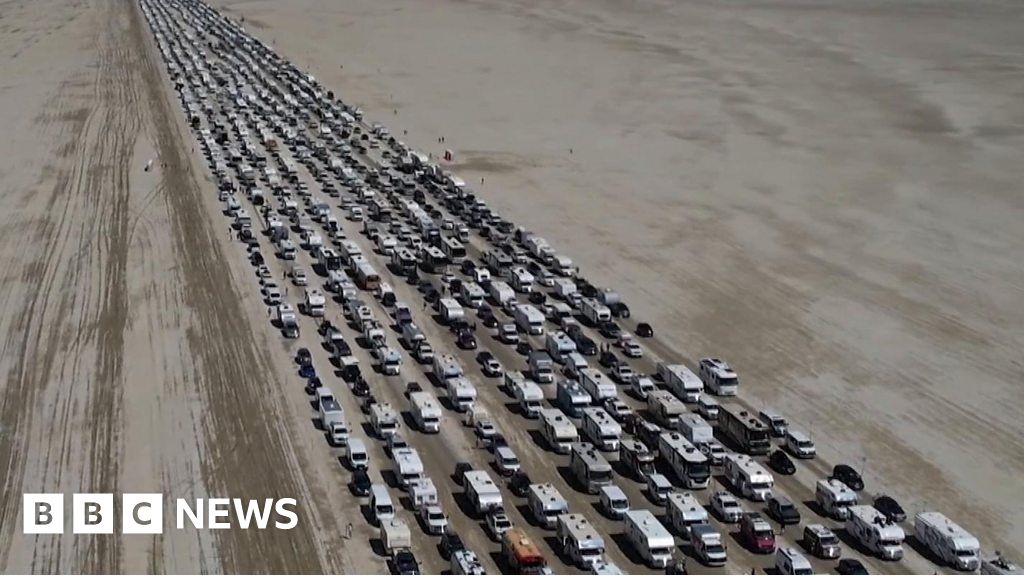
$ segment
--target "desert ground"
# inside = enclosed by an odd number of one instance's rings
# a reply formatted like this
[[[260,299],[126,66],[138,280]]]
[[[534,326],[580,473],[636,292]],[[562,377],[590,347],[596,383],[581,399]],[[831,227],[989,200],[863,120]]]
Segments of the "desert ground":
[[[1024,356],[1024,201],[1019,190],[1024,174],[1024,7],[1009,0],[912,2],[765,1],[753,3],[595,0],[542,3],[523,0],[308,0],[229,2],[212,2],[246,28],[417,148],[438,156],[452,149],[451,168],[504,215],[548,238],[595,282],[621,290],[638,319],[651,321],[659,334],[658,354],[693,365],[700,356],[719,355],[738,368],[746,401],[776,407],[813,436],[824,459],[862,467],[873,490],[892,493],[913,511],[941,509],[980,537],[984,547],[1024,558]],[[300,344],[285,344],[269,324],[242,248],[230,239],[208,170],[172,94],[146,23],[132,0],[7,0],[0,4],[0,222],[0,372],[0,479],[0,571],[8,572],[380,572],[384,560],[341,537],[351,522],[361,543],[373,533],[342,486],[348,477],[313,426],[288,359],[295,346],[316,344],[313,328]],[[91,492],[298,497],[303,520],[295,531],[170,531],[159,537],[28,536],[21,534],[21,492]],[[456,458],[478,458],[457,428],[423,449],[435,478]],[[546,452],[531,450],[520,457],[542,466]]]
[[[244,21],[246,28],[422,151],[454,151],[453,169],[502,213],[546,237],[599,283],[615,287],[689,362],[706,355],[723,356],[739,370],[744,394],[781,409],[836,460],[864,466],[868,477],[916,508],[947,508],[992,546],[1024,553],[1024,419],[1024,305],[1024,203],[1020,152],[1024,147],[1024,7],[1014,2],[763,1],[754,3],[602,0],[536,1],[216,1],[211,4]]]

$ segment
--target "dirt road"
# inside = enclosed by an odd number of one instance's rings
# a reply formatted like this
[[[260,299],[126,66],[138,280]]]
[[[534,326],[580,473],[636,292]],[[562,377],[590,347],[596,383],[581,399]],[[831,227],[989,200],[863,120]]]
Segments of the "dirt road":
[[[5,210],[0,235],[3,287],[0,305],[0,368],[6,376],[0,387],[0,459],[5,497],[0,512],[0,570],[7,572],[316,572],[372,569],[349,563],[339,540],[345,516],[324,511],[337,505],[327,493],[337,468],[298,427],[300,406],[279,400],[287,371],[268,359],[265,319],[252,314],[237,286],[239,271],[225,265],[224,239],[210,219],[208,182],[193,169],[194,158],[182,143],[180,113],[168,101],[169,94],[136,4],[127,0],[104,0],[91,4],[62,0],[6,3],[1,14],[0,117],[6,136],[0,146],[0,192]],[[161,536],[28,536],[20,534],[22,492],[164,492],[169,499],[220,496],[244,498],[297,497],[300,523],[295,530],[166,531]]]

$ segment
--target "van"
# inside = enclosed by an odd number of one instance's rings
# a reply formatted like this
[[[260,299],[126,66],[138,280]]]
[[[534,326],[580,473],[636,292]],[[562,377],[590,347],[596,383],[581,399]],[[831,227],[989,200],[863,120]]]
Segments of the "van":
[[[623,490],[615,484],[604,486],[600,488],[600,500],[601,506],[607,516],[614,519],[621,519],[630,509],[628,498]]]
[[[364,441],[359,438],[348,438],[346,457],[349,465],[353,470],[360,469],[368,469],[369,457]]]
[[[775,567],[779,574],[794,575],[810,575],[814,573],[810,563],[798,550],[792,547],[781,547],[776,551],[775,562]]]
[[[371,487],[371,493],[369,507],[373,520],[377,524],[395,517],[395,509],[392,500],[388,491],[384,484],[374,483]]]
[[[663,475],[659,473],[648,474],[646,478],[648,495],[652,502],[659,505],[663,505],[667,501],[668,495],[673,491],[673,487],[669,480]]]
[[[816,455],[816,449],[815,445],[809,436],[801,431],[793,429],[789,429],[785,436],[785,446],[789,452],[798,458],[805,459],[814,458]]]
[[[825,559],[835,559],[840,557],[841,553],[841,547],[838,538],[834,532],[822,524],[810,524],[805,527],[803,533],[803,544],[806,550],[814,556]]]

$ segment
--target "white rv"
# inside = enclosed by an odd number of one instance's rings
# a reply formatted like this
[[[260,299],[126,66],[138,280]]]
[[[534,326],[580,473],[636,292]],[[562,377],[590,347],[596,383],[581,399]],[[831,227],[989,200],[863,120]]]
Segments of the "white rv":
[[[392,453],[396,469],[395,470],[400,489],[407,490],[410,483],[418,480],[424,476],[424,469],[422,461],[417,451],[413,448],[408,448],[395,448]]]
[[[854,538],[866,549],[884,560],[896,561],[902,559],[903,555],[902,544],[905,538],[905,534],[902,528],[897,524],[888,520],[884,515],[872,506],[866,505],[856,505],[849,508],[850,513],[846,521],[845,527],[847,534]]]
[[[711,474],[711,468],[707,457],[703,454],[680,433],[667,431],[661,433],[659,437],[659,453],[675,474],[684,484],[688,489],[704,489],[709,485]]]
[[[477,391],[475,387],[469,379],[461,377],[450,378],[445,381],[449,401],[454,409],[459,412],[465,412],[471,409],[476,401],[477,397]]]
[[[613,471],[611,466],[603,456],[589,442],[576,442],[571,445],[571,453],[570,468],[579,483],[591,494],[597,494],[603,486],[611,485],[613,477]]]
[[[738,390],[739,382],[738,376],[728,363],[718,358],[705,358],[700,360],[699,365],[700,378],[702,379],[709,392],[721,396],[735,396]]]
[[[563,554],[570,559],[578,567],[585,569],[604,559],[605,544],[602,536],[582,514],[563,514],[557,518],[557,525],[556,534],[562,548]]]
[[[675,429],[680,416],[688,411],[685,405],[669,391],[665,390],[654,390],[649,393],[647,398],[648,408],[651,413],[660,424],[668,428]]]
[[[559,409],[552,408],[540,410],[541,424],[541,433],[551,449],[557,453],[569,453],[571,445],[579,440],[577,428],[569,418]]]
[[[515,307],[514,318],[517,325],[523,332],[533,335],[540,335],[544,333],[544,315],[537,308],[530,304],[522,304]]]
[[[657,366],[657,373],[664,383],[666,387],[682,401],[692,403],[697,402],[703,389],[704,385],[700,378],[684,365],[680,364],[668,364],[660,361]]]
[[[583,409],[582,426],[583,434],[601,451],[618,451],[622,430],[621,425],[610,416],[604,408],[598,407],[588,407]]]
[[[434,356],[432,372],[439,383],[443,385],[447,380],[463,376],[463,369],[456,358],[450,354],[439,354]]]
[[[773,476],[759,463],[749,456],[744,454],[728,454],[724,460],[724,472],[733,487],[746,498],[755,501],[766,501],[771,498],[774,481]]]
[[[980,568],[980,544],[978,539],[940,512],[921,512],[916,515],[914,521],[914,532],[916,539],[946,564],[960,571],[974,572]]]
[[[412,392],[409,397],[411,407],[412,417],[421,431],[425,433],[438,433],[440,429],[440,425],[442,416],[441,408],[434,395],[426,391]]]
[[[464,482],[466,495],[477,514],[483,514],[496,509],[501,509],[503,505],[502,495],[499,488],[494,482],[486,471],[478,470],[471,470],[464,473]]]
[[[505,374],[506,384],[517,401],[524,416],[531,419],[538,418],[543,407],[544,394],[539,385],[532,381],[525,379],[521,373],[513,371]]]
[[[597,403],[601,403],[610,398],[617,398],[617,389],[615,383],[606,375],[600,370],[596,368],[584,368],[579,371],[580,383],[583,388],[591,397],[593,402]]]
[[[834,478],[817,480],[815,496],[817,502],[826,515],[838,520],[846,520],[849,516],[849,509],[858,503],[857,494],[841,481]]]
[[[690,534],[690,528],[695,525],[709,523],[709,517],[708,512],[690,492],[674,492],[669,494],[666,506],[666,515],[669,522],[678,534],[688,538]]]
[[[670,563],[675,545],[674,539],[667,529],[662,525],[651,511],[646,509],[631,510],[625,514],[625,520],[626,536],[638,554],[644,561],[647,566],[657,569],[663,569]]]
[[[503,306],[508,301],[515,299],[515,291],[505,282],[498,280],[492,280],[489,286],[489,294],[494,303],[499,306]]]
[[[392,406],[388,403],[378,403],[372,405],[370,409],[370,420],[375,433],[380,438],[385,439],[397,432],[399,425],[399,419],[398,414]]]
[[[565,363],[567,355],[576,352],[577,348],[575,343],[564,331],[548,332],[545,340],[546,348],[549,354],[556,362]]]
[[[552,484],[548,483],[542,484],[531,484],[528,489],[527,499],[529,507],[536,521],[548,529],[552,528],[556,525],[558,517],[568,512],[568,502]]]
[[[596,300],[591,298],[583,298],[580,302],[580,309],[583,316],[593,325],[599,325],[605,322],[611,321],[612,317],[610,309]]]

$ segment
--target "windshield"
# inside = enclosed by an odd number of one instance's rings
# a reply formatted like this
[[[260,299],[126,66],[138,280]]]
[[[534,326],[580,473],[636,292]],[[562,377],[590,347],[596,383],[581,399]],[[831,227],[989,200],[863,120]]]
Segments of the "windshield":
[[[650,551],[651,555],[656,557],[659,556],[666,556],[671,554],[671,550],[668,548],[651,548]]]
[[[580,551],[581,555],[585,557],[590,557],[599,556],[604,553],[604,548],[592,548],[590,549],[585,549]]]
[[[727,386],[738,385],[738,378],[734,377],[727,377],[719,379],[721,385]]]
[[[708,555],[716,555],[724,553],[724,547],[718,544],[713,545],[708,545],[705,549]]]
[[[394,511],[392,505],[377,505],[377,514],[382,515],[393,514]]]
[[[882,547],[898,547],[902,545],[902,541],[897,539],[883,539],[879,542]]]
[[[428,518],[432,521],[439,521],[444,519],[444,514],[440,512],[430,512],[432,513],[428,513]]]
[[[838,544],[838,538],[835,536],[826,536],[819,538],[819,541],[822,546],[830,546]]]
[[[710,467],[706,464],[692,464],[687,467],[687,473],[689,477],[695,480],[702,480],[710,476]]]
[[[963,558],[970,558],[975,556],[976,552],[972,550],[957,550],[956,553],[957,556]]]
[[[772,483],[763,482],[758,483],[752,483],[749,485],[751,489],[756,491],[759,490],[767,490],[772,487]]]
[[[591,471],[589,475],[590,479],[595,482],[611,481],[612,477],[612,474],[610,470],[601,470],[599,471]]]

